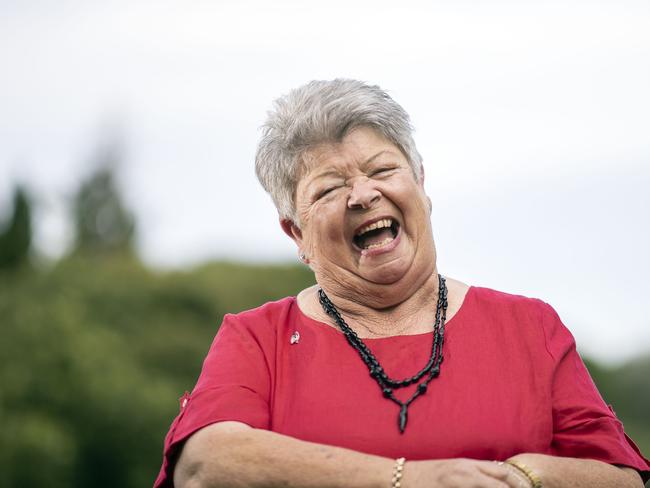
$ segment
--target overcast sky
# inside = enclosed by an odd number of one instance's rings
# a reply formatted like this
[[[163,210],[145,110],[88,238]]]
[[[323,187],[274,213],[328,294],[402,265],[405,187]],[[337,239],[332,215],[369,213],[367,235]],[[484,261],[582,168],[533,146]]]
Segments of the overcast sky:
[[[37,233],[40,252],[55,257],[64,251],[71,238],[65,207],[101,144],[112,138],[122,141],[125,154],[119,177],[126,200],[138,218],[139,248],[146,262],[159,267],[188,266],[218,257],[260,261],[296,259],[296,250],[279,228],[274,207],[253,176],[253,157],[260,126],[274,98],[311,79],[357,78],[381,85],[412,115],[418,146],[425,160],[426,187],[433,201],[433,222],[441,272],[473,284],[541,298],[554,305],[576,337],[582,351],[614,363],[650,348],[649,291],[650,257],[650,2],[644,1],[376,1],[285,2],[279,1],[0,1],[0,208],[6,209],[13,183],[22,181],[38,195]]]

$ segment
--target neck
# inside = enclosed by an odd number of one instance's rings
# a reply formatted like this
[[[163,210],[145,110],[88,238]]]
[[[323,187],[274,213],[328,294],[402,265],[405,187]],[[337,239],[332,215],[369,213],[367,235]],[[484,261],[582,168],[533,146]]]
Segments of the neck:
[[[327,283],[321,283],[322,288],[351,328],[362,338],[384,337],[388,336],[416,334],[430,331],[435,317],[435,308],[438,292],[438,273],[435,265],[433,271],[415,290],[404,298],[396,297],[383,301],[392,304],[387,307],[379,307],[374,303],[367,303],[368,296],[378,296],[365,293],[350,293],[349,289],[344,289],[345,293],[337,293],[339,287],[331,286]],[[329,323],[331,319],[324,313],[318,303],[319,314],[322,321]]]

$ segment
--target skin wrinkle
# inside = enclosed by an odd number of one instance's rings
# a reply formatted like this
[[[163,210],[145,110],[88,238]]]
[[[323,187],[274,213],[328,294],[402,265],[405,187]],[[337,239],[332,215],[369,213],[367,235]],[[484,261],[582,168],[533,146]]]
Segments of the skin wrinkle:
[[[372,338],[387,337],[395,335],[403,335],[416,334],[424,332],[430,332],[432,322],[419,322],[419,310],[431,307],[430,297],[422,294],[421,299],[418,303],[414,303],[406,309],[400,308],[400,304],[378,310],[377,319],[371,324],[367,319],[367,314],[362,310],[365,306],[360,300],[350,299],[343,305],[335,304],[348,323],[361,338]],[[310,316],[321,322],[336,328],[331,322],[331,318],[324,313],[320,306],[310,308]],[[317,285],[307,292],[313,296],[310,301],[316,300]],[[437,279],[435,279],[435,288],[431,292],[431,296],[437,297]],[[427,324],[421,329],[413,329],[413,324]],[[452,315],[448,314],[448,321]],[[349,302],[353,303],[352,307]]]
[[[429,331],[435,313],[431,308],[432,297],[437,297],[437,276],[435,264],[435,251],[430,223],[430,204],[422,185],[422,179],[416,182],[410,165],[399,149],[369,128],[359,128],[348,134],[341,143],[320,145],[304,155],[303,175],[297,187],[296,206],[299,219],[304,224],[300,228],[285,220],[283,227],[308,257],[318,282],[343,313],[372,335],[381,336],[395,334],[395,324],[401,324],[400,333],[416,333]],[[353,230],[369,219],[387,215],[396,218],[400,225],[400,245],[384,260],[380,260],[376,268],[364,263],[365,259],[352,246]],[[319,200],[313,199],[323,186],[324,174],[344,177],[345,185]],[[314,296],[307,298],[313,303],[308,309],[318,314]],[[388,168],[386,176],[372,172]],[[373,303],[368,303],[368,297],[373,297]]]
[[[375,131],[370,126],[359,125],[352,128],[346,127],[341,132],[339,137],[332,141],[323,141],[312,145],[304,149],[296,159],[295,169],[290,179],[292,188],[291,201],[293,205],[291,210],[292,218],[288,220],[291,220],[299,230],[302,226],[300,217],[296,207],[296,202],[298,185],[310,168],[318,165],[313,155],[314,151],[330,148],[339,144],[353,131],[361,129]],[[416,164],[410,162],[404,150],[398,145],[394,145],[394,147],[407,162],[410,168],[416,182],[420,183],[423,179],[423,166],[419,163],[421,174],[416,173]],[[381,154],[381,152],[370,158],[368,162]],[[375,133],[379,136],[383,138],[379,133]],[[431,206],[429,203],[429,209],[431,212]],[[387,142],[389,140],[384,138]]]

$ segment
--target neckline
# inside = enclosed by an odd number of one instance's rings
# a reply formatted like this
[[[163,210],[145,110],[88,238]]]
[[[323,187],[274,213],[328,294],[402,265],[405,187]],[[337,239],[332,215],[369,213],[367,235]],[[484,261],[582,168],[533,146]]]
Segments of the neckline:
[[[297,296],[292,297],[293,303],[304,322],[309,323],[319,329],[329,329],[335,334],[344,337],[344,334],[336,326],[314,319],[303,312],[298,303]],[[468,301],[474,296],[475,287],[470,285],[468,288],[466,293],[460,306],[452,318],[445,322],[445,332],[448,332],[448,327],[457,321],[457,317],[464,313],[465,309],[469,308]],[[421,337],[427,336],[432,334],[433,330],[415,334],[408,334],[371,338],[363,338],[363,342],[372,341],[379,341],[396,340]]]

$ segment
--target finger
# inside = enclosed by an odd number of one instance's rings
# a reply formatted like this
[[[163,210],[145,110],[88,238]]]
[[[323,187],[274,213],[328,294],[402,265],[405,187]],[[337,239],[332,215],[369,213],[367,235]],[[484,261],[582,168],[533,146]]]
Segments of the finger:
[[[513,470],[509,470],[508,477],[504,480],[508,485],[509,487],[514,488],[529,488],[531,485],[528,479],[522,476],[517,472]]]
[[[486,464],[482,463],[479,468],[482,472],[492,477],[505,483],[509,488],[520,488],[529,486],[527,480],[521,476],[518,472],[502,462],[492,462]]]
[[[478,469],[483,473],[493,478],[500,480],[506,480],[510,472],[510,470],[503,464],[505,463],[495,461],[491,462],[487,461],[479,461],[478,464]]]

